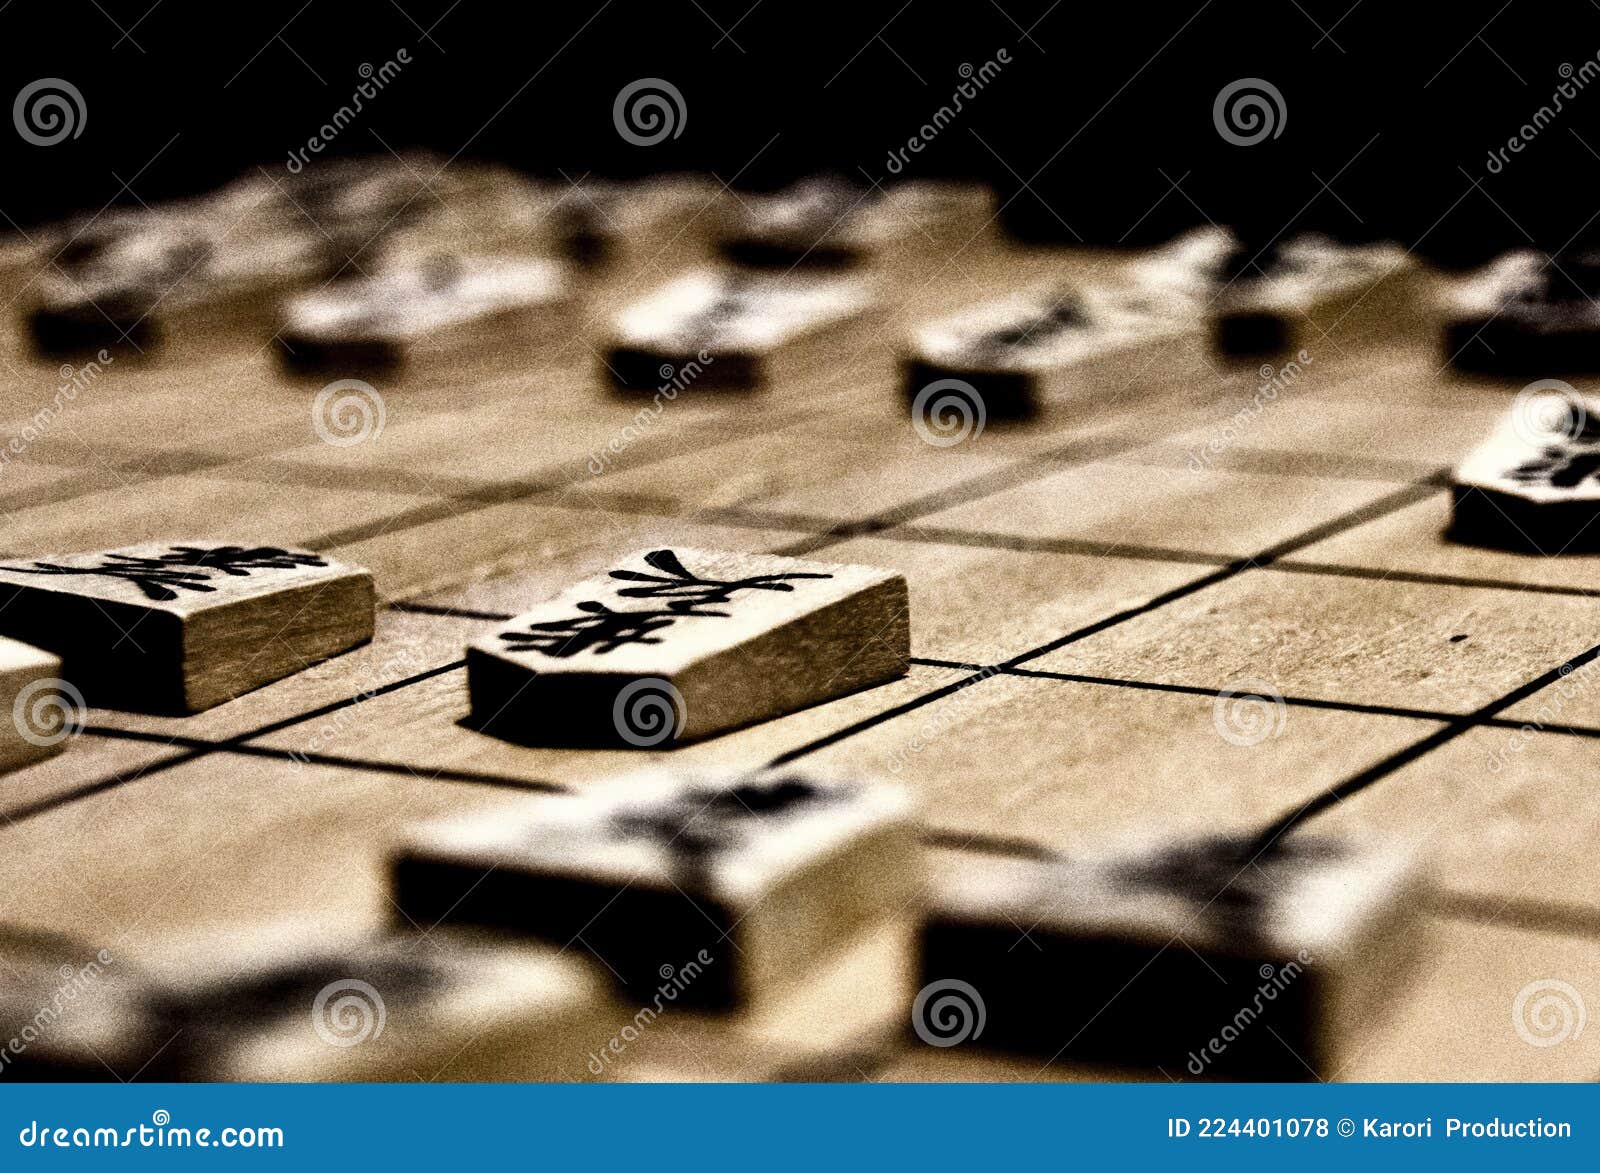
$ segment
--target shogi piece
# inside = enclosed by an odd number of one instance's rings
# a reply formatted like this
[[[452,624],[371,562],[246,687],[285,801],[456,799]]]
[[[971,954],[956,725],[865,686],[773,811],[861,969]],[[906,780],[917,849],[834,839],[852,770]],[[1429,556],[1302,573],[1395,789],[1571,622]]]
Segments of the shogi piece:
[[[1198,318],[1170,312],[1170,303],[1122,289],[1083,289],[1045,288],[983,303],[917,329],[910,338],[904,363],[904,392],[913,412],[926,418],[939,409],[940,392],[976,395],[986,418],[1023,419],[1034,415],[1055,398],[1080,399],[1133,383],[1144,365],[1158,358],[1173,362],[1184,358]]]
[[[158,341],[157,311],[166,314],[190,296],[185,280],[202,281],[211,246],[167,218],[147,213],[130,215],[87,230],[57,250],[60,259],[41,274],[36,286],[37,298],[26,318],[35,347],[44,354],[74,354],[130,343],[143,349]]]
[[[608,986],[581,957],[505,942],[461,939],[445,932],[431,939],[403,936],[315,951],[280,949],[222,966],[219,974],[176,982],[164,990],[156,1010],[173,1041],[146,1078],[216,1082],[451,1081],[568,1081],[589,1079],[585,1064],[594,1045],[617,1029]]]
[[[743,267],[785,272],[797,269],[838,269],[878,262],[911,275],[916,265],[931,256],[946,258],[952,250],[972,245],[994,217],[992,194],[982,187],[947,183],[919,182],[868,188],[830,176],[801,181],[777,193],[744,197],[721,236],[720,251],[726,260]]]
[[[912,1020],[917,1034],[937,1046],[960,1042],[1051,1059],[1166,1071],[1172,1076],[1299,1080],[1332,1077],[1354,1034],[1382,1011],[1393,979],[1415,946],[1416,874],[1407,857],[1320,840],[1286,841],[1258,858],[1240,842],[1203,842],[1097,860],[963,860],[936,880],[923,938],[922,989]]]
[[[1540,253],[1525,250],[1506,254],[1460,283],[1447,302],[1443,341],[1446,358],[1459,369],[1497,374],[1542,376],[1566,373],[1588,373],[1600,370],[1600,309],[1593,300],[1600,291],[1600,255],[1586,254],[1552,259]]]
[[[8,771],[61,751],[78,715],[73,712],[76,703],[62,685],[62,663],[59,656],[16,640],[0,637],[0,772]]]
[[[613,570],[580,583],[472,643],[466,650],[472,721],[479,729],[522,743],[661,747],[772,718],[904,675],[909,665],[908,593],[904,577],[893,571],[764,555],[679,548],[645,551],[619,560]]]
[[[627,184],[593,180],[559,185],[543,224],[560,254],[585,269],[637,280],[650,271],[676,272],[688,261],[705,259],[705,231],[701,225],[714,219],[721,200],[720,188],[687,176],[650,178]]]
[[[156,1055],[165,1039],[147,1006],[143,985],[125,960],[83,942],[7,928],[0,932],[0,1018],[0,1080],[7,1082],[107,1082],[132,1079]]]
[[[1214,344],[1220,355],[1259,356],[1305,349],[1313,351],[1326,333],[1341,343],[1353,337],[1378,336],[1405,324],[1415,315],[1416,267],[1404,250],[1393,244],[1344,245],[1313,234],[1265,247],[1241,245],[1223,265],[1212,311]]]
[[[897,786],[811,778],[792,772],[776,771],[735,778],[707,778],[658,773],[625,778],[590,789],[580,797],[531,799],[523,811],[421,828],[400,851],[394,864],[395,900],[406,916],[425,926],[446,919],[520,931],[556,945],[589,948],[617,975],[627,998],[648,1003],[667,986],[666,1000],[702,1008],[746,1006],[782,992],[863,931],[910,912],[920,886],[920,854],[910,800]]]
[[[157,713],[195,713],[288,675],[372,638],[376,596],[370,572],[307,552],[195,540],[187,543],[151,543],[112,550],[0,562],[0,633],[29,640],[62,657],[66,676],[93,704]]]
[[[1600,400],[1554,390],[1547,395],[1524,395],[1484,443],[1467,455],[1453,475],[1450,538],[1466,543],[1538,554],[1593,553],[1600,547]]]
[[[625,390],[682,390],[688,387],[754,389],[813,373],[825,352],[850,354],[851,339],[870,323],[866,312],[874,302],[871,286],[857,278],[796,273],[784,275],[704,270],[686,273],[617,313],[604,362],[614,385]]]
[[[280,354],[291,369],[378,371],[394,368],[423,344],[442,345],[470,324],[526,319],[531,329],[563,315],[567,284],[560,264],[531,258],[440,257],[374,276],[344,281],[288,300],[277,338]]]

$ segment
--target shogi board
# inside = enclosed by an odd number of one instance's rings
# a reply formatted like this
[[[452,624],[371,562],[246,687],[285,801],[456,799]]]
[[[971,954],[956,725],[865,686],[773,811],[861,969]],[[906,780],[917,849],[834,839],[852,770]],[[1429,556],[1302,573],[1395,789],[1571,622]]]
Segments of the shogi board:
[[[1155,830],[1190,836],[1258,831],[1297,811],[1307,832],[1384,837],[1442,854],[1423,901],[1408,976],[1387,987],[1359,1048],[1323,1078],[1585,1080],[1600,1075],[1600,1027],[1553,1041],[1526,1015],[1552,997],[1600,1014],[1600,890],[1591,877],[1600,834],[1591,779],[1600,763],[1599,666],[1584,666],[1600,641],[1599,556],[1518,556],[1448,543],[1448,470],[1489,431],[1518,388],[1441,373],[1434,326],[1419,316],[1404,337],[1373,350],[1333,329],[1294,384],[1263,395],[1256,368],[1110,371],[1095,394],[939,448],[919,438],[907,415],[895,363],[900,334],[888,327],[749,397],[686,393],[653,412],[602,387],[591,346],[602,321],[513,364],[490,332],[448,372],[406,371],[379,382],[385,425],[360,443],[330,446],[311,427],[315,387],[287,382],[261,337],[227,336],[105,367],[45,429],[34,420],[60,378],[7,318],[0,342],[0,439],[10,442],[0,554],[9,559],[184,536],[307,548],[374,571],[381,605],[374,642],[191,718],[92,709],[65,752],[0,778],[0,904],[7,924],[68,935],[151,973],[178,965],[176,940],[250,941],[263,924],[295,923],[308,943],[394,927],[384,862],[412,823],[493,810],[652,765],[735,767],[787,761],[832,772],[893,775],[926,810],[928,861],[1083,851]],[[639,550],[679,545],[879,566],[905,574],[911,597],[913,666],[905,678],[668,752],[521,746],[468,729],[464,648],[508,617]],[[892,950],[862,948],[761,1019],[664,1021],[609,1078],[1191,1079],[1186,1071],[1122,1071],[917,1043],[906,1018],[914,983]],[[1113,261],[1018,253],[996,267],[973,251],[952,257],[932,285],[891,290],[902,324],[1004,293],[1009,270],[1105,280]]]

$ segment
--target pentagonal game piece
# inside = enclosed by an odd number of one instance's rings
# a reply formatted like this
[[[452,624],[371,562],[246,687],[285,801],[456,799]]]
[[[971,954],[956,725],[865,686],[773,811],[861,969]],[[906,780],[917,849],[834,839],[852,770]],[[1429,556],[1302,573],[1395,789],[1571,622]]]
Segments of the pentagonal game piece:
[[[1600,544],[1600,402],[1557,380],[1545,380],[1527,387],[1490,437],[1463,460],[1453,476],[1450,537],[1463,542],[1540,554],[1594,552]]]
[[[1265,1079],[1332,1078],[1353,1036],[1382,1010],[1385,991],[1415,946],[1416,872],[1407,856],[1329,841],[1288,839],[1259,855],[1244,841],[1207,841],[1083,860],[969,859],[951,867],[935,882],[923,939],[922,988],[913,1011],[913,1030],[933,1046],[964,1042],[1042,1057],[1164,1070],[1170,1074]]]
[[[802,274],[772,275],[699,270],[683,275],[618,313],[604,362],[616,387],[632,390],[656,389],[666,384],[749,389],[778,383],[813,368],[823,346],[847,347],[846,326],[864,326],[864,313],[873,303],[871,287],[860,279]]]
[[[756,554],[665,547],[621,558],[610,572],[580,583],[473,642],[466,651],[473,723],[511,741],[657,747],[774,717],[904,675],[909,665],[908,595],[904,577],[892,571]]]
[[[293,673],[371,638],[374,625],[375,593],[371,573],[312,553],[275,547],[196,541],[147,543],[112,550],[0,562],[0,632],[31,641],[62,657],[66,677],[95,704],[160,713],[196,712]]]
[[[149,1078],[238,1082],[417,1081],[534,1081],[587,1079],[586,1062],[595,1042],[614,1029],[608,986],[583,959],[545,949],[441,934],[431,938],[400,936],[321,949],[274,943],[164,987],[152,1009],[173,1041],[157,1061]]]
[[[919,886],[919,853],[909,800],[898,787],[814,779],[792,772],[776,771],[746,777],[712,778],[655,773],[620,779],[575,797],[531,800],[525,813],[424,827],[400,851],[394,868],[396,904],[420,925],[445,920],[511,928],[560,945],[580,944],[595,952],[619,979],[627,997],[648,1001],[663,981],[672,985],[670,1001],[716,1009],[761,999],[795,982],[859,931],[909,909]]]
[[[993,216],[991,194],[983,188],[949,183],[920,182],[867,187],[826,175],[804,180],[776,193],[742,198],[732,223],[723,234],[720,251],[727,260],[744,267],[785,272],[800,268],[835,269],[880,261],[907,275],[922,261],[974,243]]]
[[[1371,333],[1391,330],[1411,314],[1416,269],[1407,252],[1392,244],[1344,245],[1316,235],[1307,235],[1286,241],[1274,241],[1264,245],[1242,244],[1223,264],[1212,310],[1214,343],[1220,355],[1253,356],[1314,348],[1323,337],[1340,328],[1337,338],[1343,341],[1361,330]]]
[[[1579,254],[1553,258],[1529,249],[1505,254],[1466,279],[1453,290],[1447,304],[1443,340],[1446,359],[1459,369],[1497,374],[1552,375],[1600,370],[1600,307],[1594,299],[1600,292],[1600,256]]]
[[[1053,398],[1082,397],[1119,389],[1135,380],[1144,364],[1165,351],[1173,362],[1185,356],[1184,342],[1199,318],[1170,313],[1172,302],[1127,288],[1086,288],[1081,290],[1047,287],[983,303],[917,329],[911,336],[904,364],[904,391],[914,413],[926,417],[934,407],[941,391],[975,394],[988,417],[1007,419],[1031,417]]]
[[[381,370],[395,366],[422,340],[435,340],[464,325],[516,313],[557,314],[567,287],[560,266],[550,261],[503,258],[438,258],[379,275],[342,282],[288,301],[277,339],[281,355],[290,366],[304,369]]]
[[[76,708],[80,703],[62,678],[62,663],[59,656],[16,640],[0,637],[0,772],[8,771],[60,751],[82,717]]]

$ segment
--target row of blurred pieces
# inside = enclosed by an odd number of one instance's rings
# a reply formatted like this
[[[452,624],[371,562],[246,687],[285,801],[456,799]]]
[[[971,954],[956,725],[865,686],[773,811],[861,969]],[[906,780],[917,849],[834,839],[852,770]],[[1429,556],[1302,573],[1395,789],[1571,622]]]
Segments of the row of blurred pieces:
[[[882,334],[886,312],[902,310],[944,274],[997,258],[1002,294],[912,326],[899,347],[909,399],[937,379],[958,378],[982,398],[990,418],[1029,417],[1052,398],[1095,389],[1095,359],[1126,361],[1130,350],[1193,344],[1227,358],[1297,353],[1335,331],[1343,339],[1439,328],[1448,358],[1460,367],[1542,375],[1600,367],[1600,256],[1508,254],[1482,272],[1447,282],[1442,305],[1430,274],[1397,244],[1344,245],[1310,234],[1255,242],[1211,226],[1091,277],[1073,276],[999,239],[994,194],[974,185],[917,181],[885,189],[818,177],[774,194],[737,193],[707,178],[677,177],[635,182],[544,182],[480,164],[445,167],[425,156],[321,165],[294,175],[248,177],[206,198],[152,209],[108,211],[46,231],[27,254],[29,334],[51,356],[127,343],[147,351],[192,325],[232,327],[275,345],[288,370],[370,377],[408,361],[447,361],[491,321],[505,338],[533,345],[590,340],[616,386],[647,391],[686,377],[703,387],[770,387],[816,358],[818,344],[835,348]]]
[[[1420,951],[1416,868],[1407,857],[1296,835],[1265,848],[1249,839],[1135,846],[1096,860],[927,852],[913,800],[897,785],[816,777],[786,770],[730,778],[651,772],[600,785],[577,797],[539,796],[487,816],[414,827],[389,854],[387,883],[396,929],[376,936],[305,943],[307,926],[174,943],[144,967],[81,942],[16,931],[0,936],[0,955],[12,977],[0,987],[7,1073],[34,1080],[578,1080],[855,1078],[898,1050],[963,1045],[1042,1074],[1056,1061],[1153,1074],[1296,1080],[1330,1075],[1383,1025],[1384,993]]]

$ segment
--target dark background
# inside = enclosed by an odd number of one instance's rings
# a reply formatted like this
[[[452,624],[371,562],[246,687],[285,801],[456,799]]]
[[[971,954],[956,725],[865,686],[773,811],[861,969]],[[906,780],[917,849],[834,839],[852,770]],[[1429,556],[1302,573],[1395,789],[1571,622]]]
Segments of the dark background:
[[[1291,0],[1175,6],[1013,0],[891,4],[725,0],[522,6],[467,0],[326,0],[242,6],[170,0],[13,0],[0,11],[6,104],[34,78],[63,77],[83,93],[87,114],[80,137],[42,148],[0,125],[0,212],[22,227],[74,211],[204,190],[258,164],[281,177],[289,153],[351,99],[362,63],[379,66],[404,47],[413,60],[334,141],[330,154],[381,154],[415,145],[458,159],[493,158],[545,175],[631,175],[703,168],[741,186],[768,187],[818,169],[885,181],[888,155],[952,98],[963,62],[977,67],[1004,48],[1012,60],[904,173],[985,177],[1001,189],[1006,223],[1019,235],[1145,244],[1209,218],[1273,236],[1287,224],[1357,239],[1392,235],[1435,259],[1460,265],[1530,241],[1550,249],[1587,242],[1600,201],[1600,78],[1591,83],[1497,175],[1486,170],[1487,155],[1552,99],[1562,67],[1600,55],[1600,8],[1588,0],[1403,6],[1376,0]],[[680,136],[646,148],[624,142],[612,123],[612,102],[621,87],[640,77],[662,77],[682,91],[687,113]],[[1281,134],[1248,148],[1224,142],[1212,120],[1218,90],[1241,76],[1266,79],[1284,95]]]

